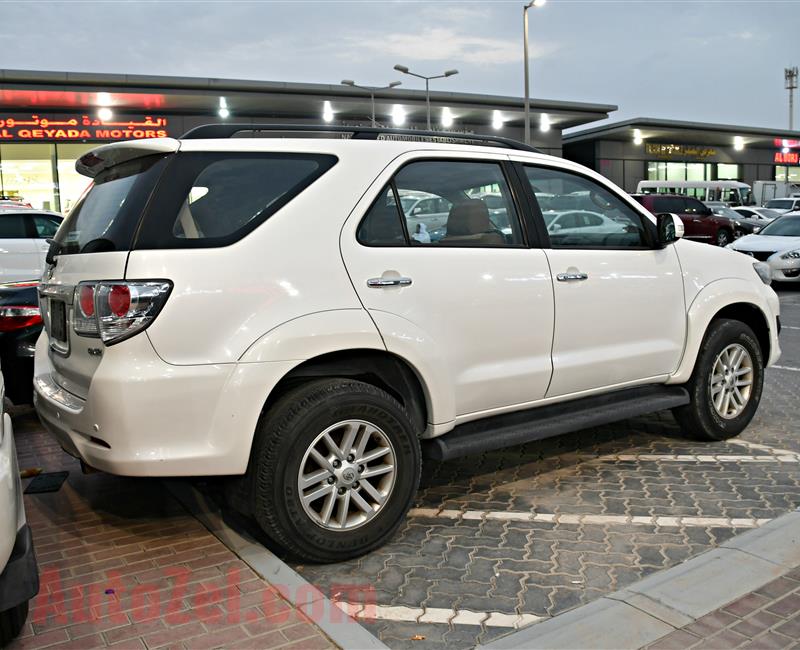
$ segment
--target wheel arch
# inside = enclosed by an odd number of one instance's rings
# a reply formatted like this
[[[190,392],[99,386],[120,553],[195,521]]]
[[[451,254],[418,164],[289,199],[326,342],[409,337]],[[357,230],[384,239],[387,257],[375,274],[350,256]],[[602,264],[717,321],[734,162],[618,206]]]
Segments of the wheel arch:
[[[696,296],[687,312],[687,338],[683,356],[676,370],[669,379],[669,384],[680,384],[688,381],[692,373],[708,328],[714,320],[725,318],[738,320],[750,326],[756,335],[764,357],[765,366],[770,361],[778,337],[770,320],[771,310],[765,297],[754,288],[750,283],[735,279],[721,279],[706,285]]]

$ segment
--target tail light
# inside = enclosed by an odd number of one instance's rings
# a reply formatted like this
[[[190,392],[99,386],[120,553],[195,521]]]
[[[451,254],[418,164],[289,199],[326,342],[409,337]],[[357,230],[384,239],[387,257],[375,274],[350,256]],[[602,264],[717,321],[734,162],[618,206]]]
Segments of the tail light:
[[[75,331],[78,335],[99,337],[107,345],[115,344],[140,332],[150,325],[165,304],[172,287],[169,281],[154,280],[154,281],[80,283],[76,289],[75,297],[74,324]]]
[[[0,306],[0,332],[8,332],[18,330],[43,323],[42,319],[41,312],[38,306],[26,305],[20,306]]]

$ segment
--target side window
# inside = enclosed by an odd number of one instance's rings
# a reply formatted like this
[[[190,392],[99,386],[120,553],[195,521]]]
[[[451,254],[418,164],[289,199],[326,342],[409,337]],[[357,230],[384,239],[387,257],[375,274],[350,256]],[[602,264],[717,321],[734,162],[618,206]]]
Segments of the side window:
[[[25,216],[20,214],[10,214],[2,215],[0,212],[0,239],[23,239],[28,237],[26,226]]]
[[[469,247],[501,247],[522,245],[521,229],[509,187],[500,164],[492,162],[427,160],[410,163],[403,167],[371,207],[358,229],[358,241],[368,245],[393,245]],[[397,216],[404,222],[408,240],[403,239],[403,229],[394,221]],[[399,197],[400,211],[392,195]],[[390,216],[393,209],[396,217]]]
[[[547,197],[546,205],[552,209],[546,210],[540,206],[553,248],[636,248],[648,246],[648,235],[641,215],[616,195],[598,183],[582,176],[563,170],[526,166],[525,172],[538,203],[540,192]],[[583,212],[564,215],[564,211],[555,206],[566,205],[564,201],[552,200],[550,196],[580,198],[580,206],[587,206]],[[576,225],[565,226],[564,217],[574,216],[575,221],[565,222]]]
[[[46,239],[54,237],[59,227],[60,223],[59,221],[50,217],[38,215],[34,215],[33,220],[37,238]]]
[[[357,240],[363,244],[373,246],[404,246],[406,242],[405,236],[396,203],[393,189],[390,185],[382,191],[370,208],[359,226],[357,233]]]
[[[688,214],[703,215],[707,213],[707,209],[705,205],[700,202],[696,200],[687,198],[685,201],[684,212]]]

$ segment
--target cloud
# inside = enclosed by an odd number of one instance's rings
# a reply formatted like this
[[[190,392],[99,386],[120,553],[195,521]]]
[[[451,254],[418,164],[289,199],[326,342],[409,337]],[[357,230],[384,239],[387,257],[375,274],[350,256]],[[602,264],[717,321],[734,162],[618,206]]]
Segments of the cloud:
[[[399,57],[406,60],[462,62],[479,65],[498,65],[518,62],[522,57],[522,43],[517,39],[508,39],[474,36],[460,33],[448,28],[427,28],[415,33],[399,33],[380,35],[368,35],[362,34],[346,36],[348,57],[359,58],[365,50],[384,56]],[[531,58],[540,58],[550,55],[559,49],[555,44],[531,44],[530,53]]]

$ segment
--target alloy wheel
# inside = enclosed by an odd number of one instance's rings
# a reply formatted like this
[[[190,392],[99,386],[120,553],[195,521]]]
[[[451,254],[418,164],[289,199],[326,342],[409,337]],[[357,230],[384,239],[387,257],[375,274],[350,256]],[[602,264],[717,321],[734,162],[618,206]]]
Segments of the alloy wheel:
[[[326,529],[342,531],[355,529],[374,518],[387,502],[395,483],[396,467],[396,455],[391,442],[385,432],[373,424],[360,420],[346,420],[332,425],[316,436],[303,457],[298,474],[298,489],[303,509],[312,521]]]
[[[732,419],[740,415],[749,401],[754,378],[753,363],[751,356],[745,347],[737,343],[733,343],[724,348],[717,357],[714,363],[710,379],[710,395],[713,406],[717,414],[724,419]]]

